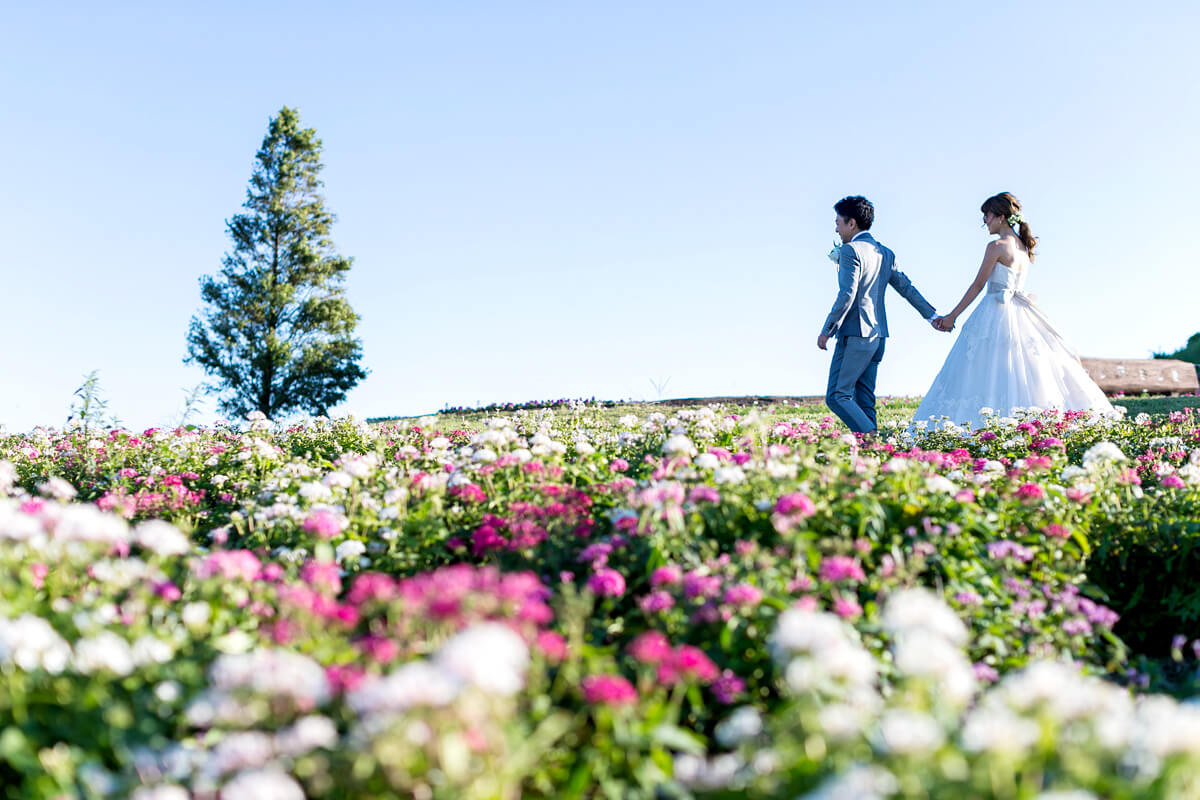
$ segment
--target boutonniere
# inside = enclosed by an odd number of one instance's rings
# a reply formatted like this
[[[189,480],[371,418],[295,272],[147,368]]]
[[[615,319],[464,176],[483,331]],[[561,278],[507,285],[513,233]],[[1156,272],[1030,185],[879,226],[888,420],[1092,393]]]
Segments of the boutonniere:
[[[829,259],[836,264],[839,263],[840,257],[840,250],[843,244],[835,239],[834,245],[828,255]]]

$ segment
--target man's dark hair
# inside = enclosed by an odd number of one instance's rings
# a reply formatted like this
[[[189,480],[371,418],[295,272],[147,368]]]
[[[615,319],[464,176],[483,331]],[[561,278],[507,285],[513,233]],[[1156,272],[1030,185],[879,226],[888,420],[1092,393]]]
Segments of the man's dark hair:
[[[859,229],[863,231],[869,230],[873,223],[874,215],[874,208],[870,201],[862,196],[848,196],[837,202],[834,206],[836,213],[847,220],[852,219],[856,221]]]

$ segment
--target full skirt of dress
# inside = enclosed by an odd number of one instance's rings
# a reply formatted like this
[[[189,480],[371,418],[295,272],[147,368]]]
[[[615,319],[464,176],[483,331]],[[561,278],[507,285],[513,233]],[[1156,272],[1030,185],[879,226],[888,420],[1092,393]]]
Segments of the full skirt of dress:
[[[1115,413],[1110,402],[1083,368],[1075,352],[1036,305],[1024,294],[1011,291],[989,292],[963,325],[959,336],[914,416],[914,424],[925,420],[931,428],[941,425],[943,416],[958,425],[979,429],[987,419],[980,409],[990,409],[1000,416],[1012,415],[1013,409],[1050,409]]]

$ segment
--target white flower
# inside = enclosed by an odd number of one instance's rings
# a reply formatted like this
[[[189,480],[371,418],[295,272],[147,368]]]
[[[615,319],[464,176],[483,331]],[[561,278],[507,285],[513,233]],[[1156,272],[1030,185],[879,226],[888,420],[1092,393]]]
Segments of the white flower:
[[[199,628],[206,624],[211,615],[211,608],[208,603],[196,601],[189,603],[183,607],[180,617],[183,622],[188,628],[193,629]]]
[[[898,782],[892,774],[883,768],[874,766],[859,765],[853,767],[846,772],[828,779],[811,791],[796,800],[885,800],[895,794],[899,788]]]
[[[711,453],[702,453],[695,459],[694,464],[697,468],[704,469],[714,469],[720,466],[720,459],[715,455]]]
[[[490,622],[474,625],[450,638],[439,650],[434,659],[436,664],[464,681],[493,694],[512,695],[524,686],[524,675],[529,663],[528,648],[523,639],[509,627],[500,623]]]
[[[697,449],[695,445],[689,437],[683,434],[675,434],[668,438],[663,446],[663,453],[669,456],[693,456],[697,454]]]
[[[16,482],[17,476],[16,468],[11,462],[4,460],[0,460],[0,494],[7,494]]]
[[[152,787],[139,787],[130,796],[130,800],[190,800],[191,796],[187,790],[177,785],[165,784]]]
[[[222,788],[220,796],[222,800],[305,800],[304,792],[298,783],[289,776],[276,768],[269,768],[260,770],[241,772]]]
[[[618,420],[618,425],[624,428],[636,428],[638,424],[638,418],[636,415],[629,414],[621,416]]]
[[[333,499],[333,493],[331,488],[323,483],[315,482],[306,482],[300,486],[299,491],[300,496],[311,502],[315,502],[328,501]]]
[[[1125,454],[1113,442],[1103,441],[1094,445],[1085,452],[1082,459],[1083,466],[1090,471],[1094,471],[1104,465],[1126,460]]]
[[[311,715],[303,718],[275,734],[275,750],[282,755],[295,756],[304,754],[318,748],[333,749],[338,739],[337,729],[333,722],[325,716]]]
[[[70,646],[45,619],[30,614],[25,614],[14,620],[0,619],[0,664],[13,663],[20,669],[27,672],[42,669],[51,674],[60,674],[71,659],[72,654]]]
[[[74,666],[81,673],[90,674],[104,670],[123,676],[130,674],[135,666],[134,654],[129,644],[121,637],[109,631],[103,631],[95,636],[79,640],[75,646]]]
[[[162,556],[182,555],[191,551],[191,544],[186,535],[173,525],[162,520],[149,520],[139,524],[133,531],[133,539],[137,544]]]
[[[274,741],[270,735],[260,731],[236,731],[229,734],[219,741],[210,756],[206,765],[206,771],[218,775],[241,770],[263,767],[275,756]]]
[[[155,663],[162,664],[169,662],[175,655],[174,649],[171,644],[150,634],[144,634],[133,643],[132,652],[134,660],[138,665],[142,665]]]
[[[732,465],[727,465],[714,470],[713,478],[714,482],[722,485],[743,483],[746,479],[746,475],[740,466]]]
[[[301,654],[282,649],[260,649],[244,654],[226,654],[218,657],[210,669],[210,680],[217,689],[227,691],[243,687],[277,697],[292,697],[302,708],[323,704],[329,699],[330,691],[323,668],[314,660]]]
[[[1040,729],[1037,723],[1015,713],[1011,709],[992,703],[982,703],[969,713],[961,732],[962,746],[969,752],[989,752],[1021,755],[1035,745],[1040,736]]]
[[[387,712],[401,712],[415,706],[444,706],[453,701],[461,691],[462,681],[455,675],[424,660],[407,663],[383,678],[369,680],[346,694],[346,699],[351,708],[360,715]]]
[[[495,451],[486,447],[476,449],[472,455],[472,461],[483,463],[490,463],[496,461],[498,457]]]
[[[959,489],[952,481],[941,475],[932,475],[926,479],[926,487],[928,491],[932,492],[948,494],[953,494]]]
[[[366,546],[363,542],[352,539],[347,539],[339,544],[335,549],[335,557],[338,562],[342,562],[355,557],[365,554],[366,550]]]
[[[336,488],[348,488],[353,485],[353,476],[347,472],[340,470],[335,470],[326,474],[322,480],[322,484],[331,489]]]
[[[449,439],[443,436],[437,436],[429,442],[429,446],[434,450],[439,451],[443,451],[449,449],[451,445],[451,443]]]
[[[843,245],[835,243],[833,247],[827,256],[830,260],[836,264],[840,263],[840,252]]]
[[[751,706],[742,706],[737,709],[727,718],[717,725],[715,732],[716,739],[723,747],[732,748],[747,740],[756,736],[763,730],[763,722],[760,713]]]
[[[945,733],[941,726],[928,714],[902,709],[892,709],[883,714],[877,724],[876,734],[881,750],[888,753],[912,754],[927,753],[940,747],[945,739]]]
[[[923,629],[951,644],[961,646],[967,644],[967,628],[958,616],[942,599],[925,588],[911,588],[896,591],[887,599],[882,616],[883,626],[893,637]]]
[[[37,485],[38,490],[43,496],[52,497],[63,502],[69,501],[77,495],[77,491],[73,485],[61,478],[56,476],[52,476],[44,482]]]

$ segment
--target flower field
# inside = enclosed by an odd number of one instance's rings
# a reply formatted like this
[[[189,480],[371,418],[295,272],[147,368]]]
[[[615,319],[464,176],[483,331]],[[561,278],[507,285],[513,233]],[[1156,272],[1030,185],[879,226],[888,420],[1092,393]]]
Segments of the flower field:
[[[904,430],[904,403],[890,411],[891,430],[872,443],[850,436],[818,407],[693,406],[643,412],[566,402],[552,407],[377,423],[322,419],[285,428],[264,420],[183,430],[43,430],[0,437],[0,796],[11,798],[505,798],[1200,798],[1200,705],[1193,704],[1200,642],[1200,413],[1190,408],[1110,419],[1032,410],[973,431]]]

